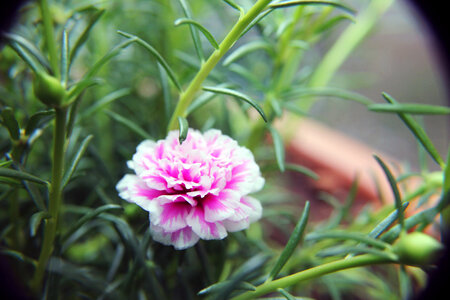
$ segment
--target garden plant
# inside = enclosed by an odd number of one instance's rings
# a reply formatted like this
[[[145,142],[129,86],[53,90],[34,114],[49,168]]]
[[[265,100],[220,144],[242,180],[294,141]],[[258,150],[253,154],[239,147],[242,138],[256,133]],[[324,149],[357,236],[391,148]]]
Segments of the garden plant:
[[[394,0],[353,1],[259,0],[112,0],[108,1],[36,0],[22,6],[17,24],[3,35],[4,44],[0,52],[0,254],[7,262],[24,295],[38,299],[250,299],[265,297],[281,299],[406,299],[422,289],[443,248],[441,241],[450,218],[450,153],[439,153],[429,136],[420,116],[450,114],[450,107],[412,103],[381,90],[379,100],[329,84],[345,60],[376,25]],[[326,198],[334,210],[328,219],[312,220],[315,199],[304,199],[286,185],[286,176],[299,173],[303,179],[318,180],[315,171],[287,159],[286,146],[290,134],[278,121],[308,118],[311,107],[320,97],[329,97],[365,107],[374,114],[383,113],[402,121],[419,146],[420,170],[399,169],[379,153],[373,155],[389,184],[393,202],[380,200],[376,210],[368,202],[358,215],[352,213],[358,188],[357,175],[342,203],[328,194]],[[300,186],[310,181],[300,179],[295,184]],[[340,33],[330,42],[337,29]]]

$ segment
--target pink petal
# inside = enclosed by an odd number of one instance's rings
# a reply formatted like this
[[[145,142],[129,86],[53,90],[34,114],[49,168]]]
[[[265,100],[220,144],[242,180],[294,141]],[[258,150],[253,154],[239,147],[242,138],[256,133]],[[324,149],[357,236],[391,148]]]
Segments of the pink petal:
[[[201,238],[206,240],[215,239],[222,239],[226,237],[227,233],[225,227],[219,222],[212,223],[205,220],[203,207],[197,206],[191,212],[187,218],[187,224],[192,228],[193,232]]]

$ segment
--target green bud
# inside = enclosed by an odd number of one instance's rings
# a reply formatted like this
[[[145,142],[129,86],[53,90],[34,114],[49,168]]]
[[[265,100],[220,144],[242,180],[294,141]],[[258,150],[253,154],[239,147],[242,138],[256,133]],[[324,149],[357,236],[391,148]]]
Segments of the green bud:
[[[65,95],[66,91],[57,78],[42,72],[38,72],[33,82],[33,90],[36,97],[43,103],[49,106],[55,107],[61,104]]]
[[[443,249],[443,245],[438,241],[432,237],[424,233],[420,232],[412,232],[412,233],[401,236],[397,242],[393,246],[393,251],[398,257],[400,262],[405,264],[412,265],[426,265],[431,264],[436,261]]]

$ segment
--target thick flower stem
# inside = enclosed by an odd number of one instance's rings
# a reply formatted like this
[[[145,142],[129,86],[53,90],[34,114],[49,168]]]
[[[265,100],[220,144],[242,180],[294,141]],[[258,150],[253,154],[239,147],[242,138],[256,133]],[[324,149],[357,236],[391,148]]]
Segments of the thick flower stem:
[[[351,258],[338,260],[305,270],[279,279],[272,281],[266,282],[257,287],[256,290],[247,292],[233,298],[233,300],[239,300],[252,299],[275,291],[279,288],[284,288],[298,283],[304,281],[316,278],[327,274],[351,268],[372,265],[378,264],[395,263],[396,260],[381,256],[366,254]]]
[[[64,160],[66,136],[67,108],[55,108],[55,117],[54,136],[52,164],[52,177],[49,196],[49,205],[48,210],[50,217],[46,220],[44,232],[44,238],[42,247],[32,284],[33,290],[37,292],[42,289],[42,284],[45,271],[48,261],[53,251],[57,229],[59,213],[62,200],[62,181],[64,173]]]
[[[259,0],[243,17],[239,19],[228,34],[224,39],[219,46],[219,49],[215,50],[202,66],[185,91],[181,94],[174,112],[169,123],[168,130],[173,130],[177,128],[177,120],[179,116],[185,117],[187,108],[194,98],[195,94],[200,90],[201,85],[212,70],[220,60],[234,44],[239,38],[241,34],[246,28],[267,6],[272,0]]]

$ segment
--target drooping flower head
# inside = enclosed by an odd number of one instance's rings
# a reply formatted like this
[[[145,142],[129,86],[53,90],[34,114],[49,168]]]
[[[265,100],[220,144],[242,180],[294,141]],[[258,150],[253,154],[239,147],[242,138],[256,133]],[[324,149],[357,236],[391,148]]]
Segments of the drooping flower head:
[[[157,141],[145,140],[137,147],[137,151],[127,166],[136,173],[125,175],[116,186],[120,197],[130,202],[136,203],[149,213],[151,231],[153,239],[166,245],[172,245],[177,249],[183,249],[193,246],[200,239],[223,239],[230,232],[242,230],[261,217],[262,205],[248,194],[261,190],[264,184],[264,180],[251,152],[247,149],[238,145],[236,141],[216,130],[209,130],[203,134],[197,130],[189,129],[186,140],[180,145],[178,138],[178,131],[171,131],[166,139]]]

